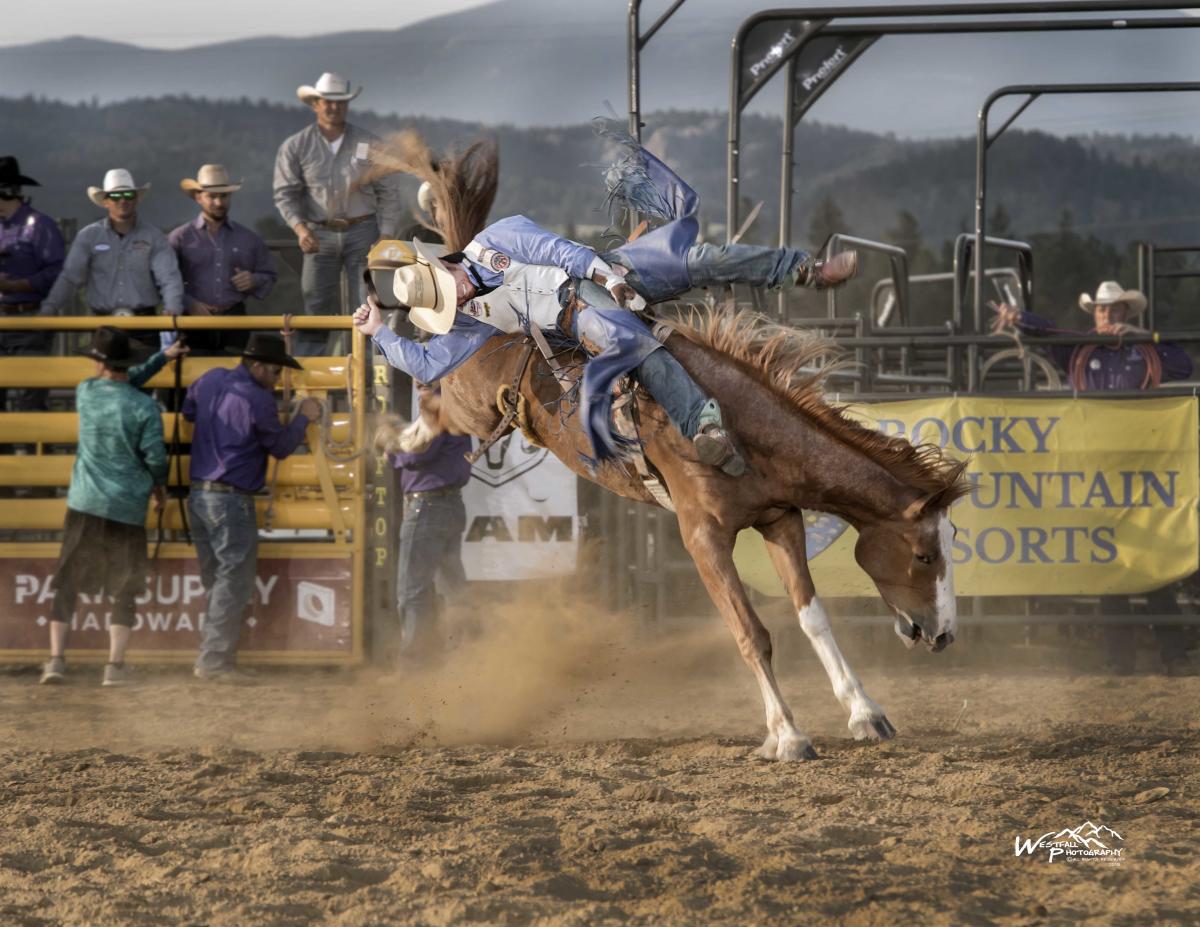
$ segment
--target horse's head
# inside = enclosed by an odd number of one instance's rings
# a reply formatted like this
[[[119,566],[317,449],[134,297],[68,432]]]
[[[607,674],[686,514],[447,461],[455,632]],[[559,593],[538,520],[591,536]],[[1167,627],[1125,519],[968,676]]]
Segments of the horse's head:
[[[956,495],[952,492],[927,496],[912,503],[898,517],[861,526],[855,550],[856,560],[875,583],[882,597],[895,614],[895,630],[909,648],[922,639],[933,651],[940,651],[954,640],[957,630],[956,602],[953,581],[953,558],[952,541],[955,530],[950,520],[948,495]]]

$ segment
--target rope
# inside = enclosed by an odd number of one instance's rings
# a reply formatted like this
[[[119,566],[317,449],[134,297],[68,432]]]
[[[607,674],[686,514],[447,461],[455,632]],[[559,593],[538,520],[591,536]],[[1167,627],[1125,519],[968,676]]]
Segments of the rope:
[[[1147,369],[1139,388],[1143,390],[1156,388],[1161,384],[1163,374],[1161,357],[1151,344],[1140,344],[1133,346],[1142,358]],[[1073,388],[1079,391],[1087,391],[1087,365],[1100,345],[1090,344],[1081,346],[1072,354],[1069,378]],[[1118,341],[1118,350],[1124,349],[1123,338]]]

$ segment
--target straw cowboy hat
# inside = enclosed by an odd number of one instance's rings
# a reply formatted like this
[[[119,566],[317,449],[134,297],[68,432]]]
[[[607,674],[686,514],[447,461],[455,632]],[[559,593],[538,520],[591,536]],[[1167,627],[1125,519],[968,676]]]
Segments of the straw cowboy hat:
[[[111,169],[105,173],[102,187],[89,186],[87,193],[92,202],[98,206],[104,207],[105,195],[120,192],[135,192],[140,194],[149,189],[151,184],[136,186],[131,173],[124,169]]]
[[[225,167],[219,164],[205,164],[199,170],[195,179],[187,178],[180,181],[180,188],[189,196],[202,192],[215,193],[231,193],[240,190],[243,185],[244,181],[232,182]]]
[[[354,99],[363,91],[361,86],[351,92],[349,80],[333,72],[324,72],[314,86],[310,85],[301,85],[297,90],[297,97],[306,104],[311,104],[314,99],[319,98],[336,101],[349,101]]]
[[[411,244],[416,256],[415,263],[398,268],[393,274],[392,291],[400,305],[410,307],[409,318],[416,327],[435,334],[445,334],[453,327],[457,306],[457,288],[455,278],[440,262],[441,248],[414,239]]]
[[[1147,305],[1147,297],[1138,290],[1125,290],[1117,281],[1104,281],[1099,285],[1094,298],[1086,292],[1081,294],[1079,298],[1079,306],[1084,312],[1093,313],[1096,305],[1111,305],[1117,303],[1125,303],[1129,308],[1130,314],[1137,315],[1144,311]]]

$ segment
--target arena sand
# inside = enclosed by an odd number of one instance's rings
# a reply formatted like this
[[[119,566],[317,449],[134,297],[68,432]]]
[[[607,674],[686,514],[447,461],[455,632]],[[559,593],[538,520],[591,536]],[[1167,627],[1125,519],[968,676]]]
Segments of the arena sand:
[[[763,732],[758,691],[716,617],[635,634],[636,623],[594,613],[556,620],[528,603],[513,603],[462,631],[444,662],[429,671],[267,672],[251,687],[212,686],[186,678],[182,669],[145,669],[138,688],[101,690],[96,667],[75,667],[71,685],[41,688],[28,673],[0,677],[0,924],[270,925],[647,924],[1183,924],[1200,920],[1200,819],[1197,815],[1200,680],[1146,675],[1115,680],[1056,668],[1055,649],[991,645],[969,628],[947,653],[907,652],[888,632],[857,639],[853,661],[901,734],[882,746],[853,742],[821,668],[786,616],[774,622],[780,679],[799,722],[814,738],[821,760],[786,766],[750,758]],[[1090,821],[1122,834],[1122,865],[1014,856],[1015,841]]]

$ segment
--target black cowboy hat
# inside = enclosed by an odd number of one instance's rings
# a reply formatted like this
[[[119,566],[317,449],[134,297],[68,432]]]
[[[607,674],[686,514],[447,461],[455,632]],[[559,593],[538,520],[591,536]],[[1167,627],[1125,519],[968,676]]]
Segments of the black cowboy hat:
[[[302,365],[286,352],[284,340],[281,335],[270,332],[251,332],[244,350],[239,351],[235,349],[226,349],[231,353],[265,363],[289,367],[295,369],[303,369]]]
[[[140,363],[154,352],[151,348],[139,342],[131,341],[126,331],[109,326],[103,326],[95,330],[91,344],[79,352],[100,362],[113,369],[120,370],[127,369]]]
[[[41,186],[36,180],[21,174],[17,158],[10,156],[0,156],[0,187]]]

